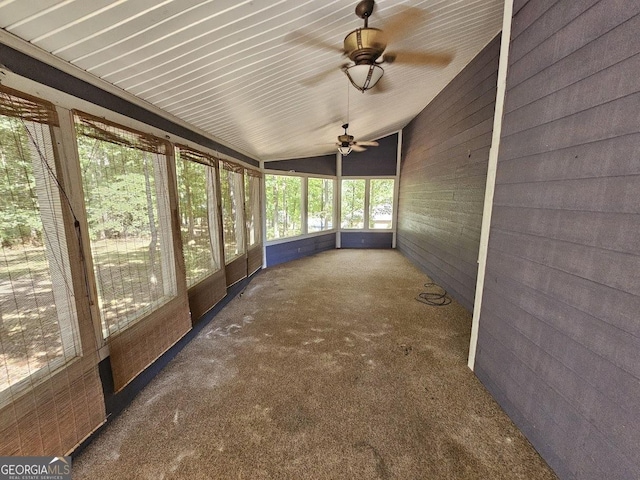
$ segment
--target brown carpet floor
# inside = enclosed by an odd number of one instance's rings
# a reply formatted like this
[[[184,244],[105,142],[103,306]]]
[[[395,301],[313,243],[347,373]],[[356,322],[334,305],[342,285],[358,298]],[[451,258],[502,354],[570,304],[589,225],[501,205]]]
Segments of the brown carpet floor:
[[[140,393],[133,403],[74,461],[74,479],[525,479],[547,480],[556,477],[466,366],[471,320],[470,314],[455,302],[445,307],[430,307],[414,300],[429,279],[395,250],[334,250],[263,271]]]

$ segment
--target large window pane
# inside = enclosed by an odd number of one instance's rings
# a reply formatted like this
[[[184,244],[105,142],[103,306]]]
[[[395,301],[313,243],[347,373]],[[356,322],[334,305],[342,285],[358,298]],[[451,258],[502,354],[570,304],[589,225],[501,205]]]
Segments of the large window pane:
[[[307,191],[308,197],[308,214],[307,218],[308,232],[314,232],[333,229],[333,187],[334,183],[332,179],[309,178]]]
[[[143,317],[176,295],[176,284],[167,193],[166,156],[161,153],[162,145],[153,145],[153,139],[120,128],[79,117],[76,124],[79,153],[83,175],[83,184],[90,236],[91,250],[97,284],[104,337],[122,330],[138,319]]]
[[[261,243],[260,189],[261,177],[247,169],[245,179],[245,207],[248,239],[247,237],[248,246],[251,247]]]
[[[362,179],[342,179],[341,202],[341,226],[345,229],[363,229],[365,225],[364,223],[365,201],[365,192],[366,180]]]
[[[300,235],[302,232],[302,211],[301,207],[302,203],[301,193],[302,187],[302,177],[278,175],[265,175],[266,194],[267,226],[267,240],[271,240],[275,239]]]
[[[374,229],[392,229],[393,206],[394,179],[370,179],[369,224],[369,228]]]
[[[62,215],[59,192],[55,176],[54,157],[49,125],[32,122],[19,118],[0,116],[0,392],[28,385],[28,379],[51,372],[79,354],[78,334],[66,242],[61,221]],[[11,95],[2,93],[2,104],[11,107],[13,103]]]
[[[179,205],[184,256],[186,269],[187,283],[189,287],[217,271],[221,268],[219,243],[218,238],[218,214],[216,194],[215,168],[189,159],[193,153],[187,150],[183,156],[182,149],[177,149],[178,158],[176,163],[178,183]]]
[[[232,260],[245,253],[243,203],[242,188],[243,177],[242,168],[222,162],[220,172],[220,181],[222,209],[224,248],[225,263],[229,264]]]

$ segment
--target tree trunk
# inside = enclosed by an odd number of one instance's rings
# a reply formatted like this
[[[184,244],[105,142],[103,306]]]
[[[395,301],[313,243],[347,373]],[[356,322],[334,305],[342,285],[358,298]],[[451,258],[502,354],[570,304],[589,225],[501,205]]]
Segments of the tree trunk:
[[[194,226],[194,217],[193,213],[192,202],[191,189],[189,183],[188,166],[188,162],[185,162],[185,173],[184,177],[186,181],[184,182],[186,198],[186,209],[188,233],[188,241],[194,239],[195,235]]]
[[[153,289],[157,284],[157,277],[155,271],[155,266],[157,242],[158,234],[155,221],[154,208],[148,165],[148,157],[145,155],[143,163],[144,167],[145,185],[149,226],[151,238],[148,248],[149,256],[149,264],[150,270],[149,274],[150,282]]]

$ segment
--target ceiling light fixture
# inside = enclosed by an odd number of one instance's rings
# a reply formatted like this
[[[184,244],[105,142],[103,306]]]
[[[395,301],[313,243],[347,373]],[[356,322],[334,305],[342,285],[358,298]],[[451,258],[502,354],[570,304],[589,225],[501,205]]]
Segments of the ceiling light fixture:
[[[385,70],[376,62],[385,50],[387,42],[384,34],[380,29],[368,27],[368,20],[374,9],[375,2],[371,0],[360,1],[356,9],[356,15],[364,20],[364,26],[349,33],[344,40],[344,51],[355,65],[344,67],[344,71],[353,86],[360,91],[364,92],[374,87],[383,75]]]
[[[352,150],[351,146],[349,145],[339,145],[338,148],[339,153],[344,156],[348,155]]]
[[[373,88],[384,74],[384,70],[378,65],[374,63],[370,64],[362,63],[345,68],[345,72],[351,83],[355,88],[362,92]]]

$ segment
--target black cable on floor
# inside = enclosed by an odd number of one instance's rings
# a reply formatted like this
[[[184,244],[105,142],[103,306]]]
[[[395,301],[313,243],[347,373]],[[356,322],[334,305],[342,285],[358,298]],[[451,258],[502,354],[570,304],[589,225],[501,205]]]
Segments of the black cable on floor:
[[[428,290],[428,291],[420,293],[416,298],[417,301],[424,303],[430,306],[442,306],[449,305],[452,300],[447,294],[446,290],[441,287],[435,283],[427,283],[424,285]]]

